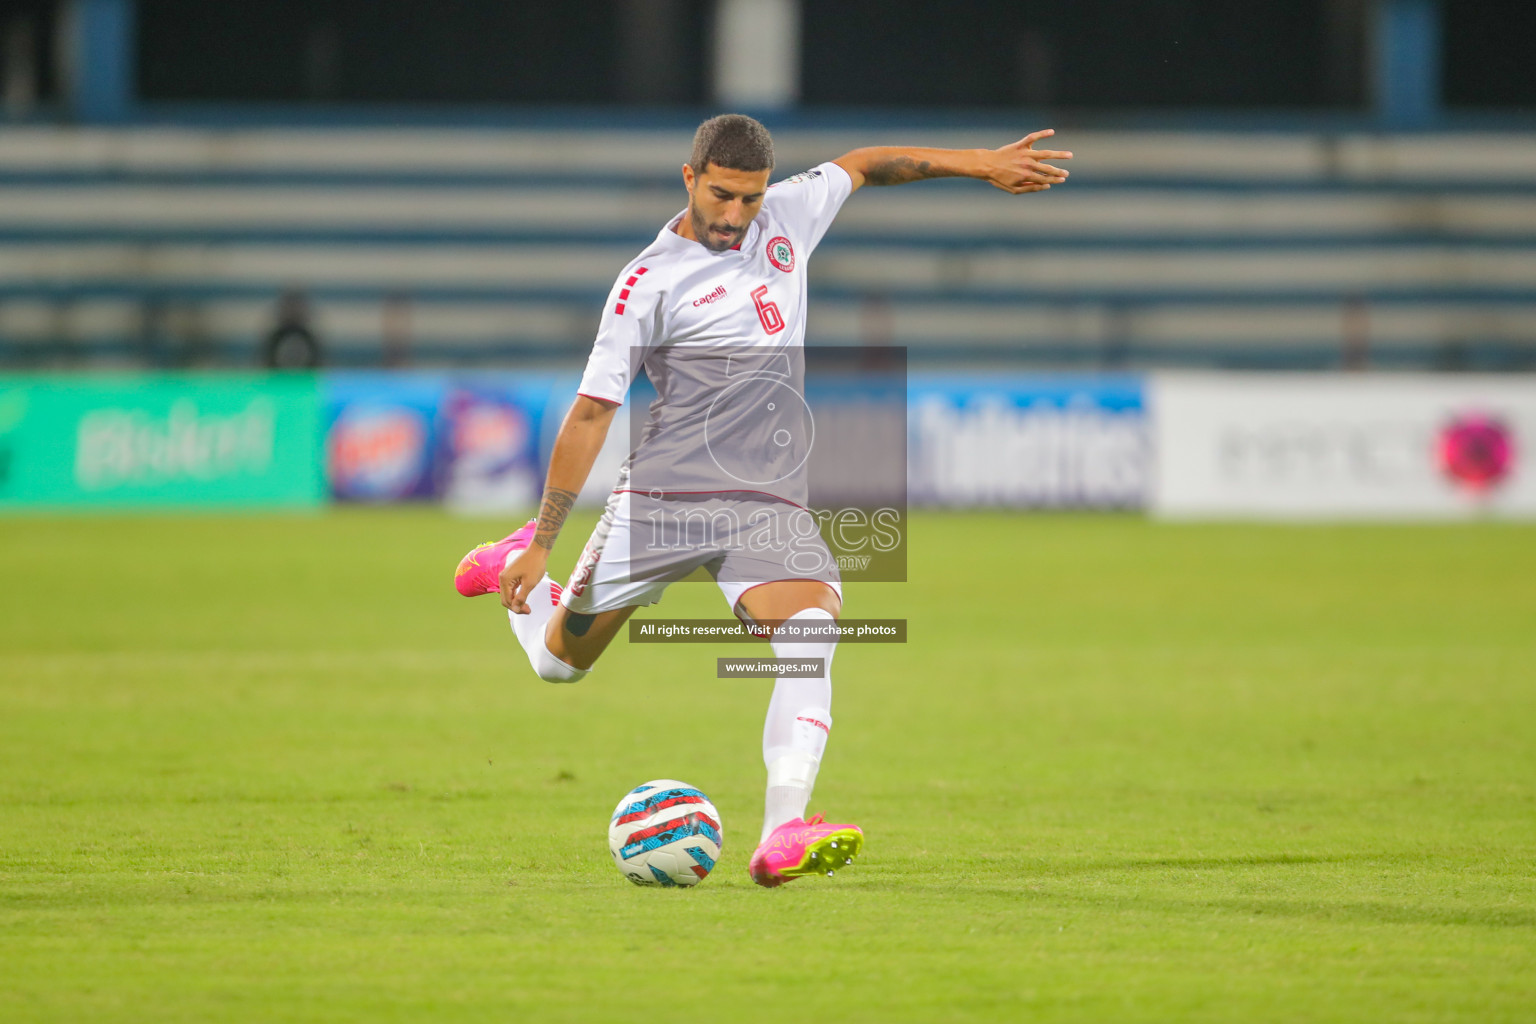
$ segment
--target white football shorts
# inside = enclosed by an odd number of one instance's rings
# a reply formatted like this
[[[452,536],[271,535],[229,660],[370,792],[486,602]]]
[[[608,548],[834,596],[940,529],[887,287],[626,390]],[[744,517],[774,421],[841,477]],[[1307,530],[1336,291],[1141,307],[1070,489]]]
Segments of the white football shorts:
[[[667,587],[703,568],[712,576],[735,615],[743,593],[768,582],[805,579],[826,582],[842,598],[839,568],[821,536],[816,517],[804,508],[768,496],[756,497],[742,492],[661,496],[620,489],[613,492],[563,592],[562,601],[570,611],[585,614],[658,603]]]

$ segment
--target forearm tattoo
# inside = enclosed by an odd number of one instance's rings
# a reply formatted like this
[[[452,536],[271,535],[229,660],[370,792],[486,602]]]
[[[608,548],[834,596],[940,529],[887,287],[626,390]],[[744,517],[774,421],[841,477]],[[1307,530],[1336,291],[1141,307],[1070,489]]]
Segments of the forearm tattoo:
[[[866,184],[877,186],[890,186],[940,176],[932,167],[931,162],[926,160],[919,161],[907,156],[896,156],[879,159],[864,170]]]
[[[552,487],[546,489],[538,518],[538,525],[532,542],[547,550],[551,549],[576,498],[577,493]]]

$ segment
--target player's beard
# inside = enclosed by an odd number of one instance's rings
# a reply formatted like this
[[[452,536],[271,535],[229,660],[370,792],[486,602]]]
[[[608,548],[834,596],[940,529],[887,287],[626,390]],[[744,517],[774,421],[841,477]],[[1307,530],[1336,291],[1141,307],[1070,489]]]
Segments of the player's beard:
[[[716,234],[716,230],[733,230],[726,224],[712,225],[708,224],[702,212],[690,202],[689,209],[690,222],[696,237],[705,247],[714,252],[724,252],[738,245],[745,236],[746,228],[734,230],[729,237],[723,239]]]

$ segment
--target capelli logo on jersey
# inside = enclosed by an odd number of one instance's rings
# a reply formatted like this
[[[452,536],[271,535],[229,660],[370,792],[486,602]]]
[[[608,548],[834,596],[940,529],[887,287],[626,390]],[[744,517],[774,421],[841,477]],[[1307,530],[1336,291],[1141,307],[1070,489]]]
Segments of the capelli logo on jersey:
[[[703,306],[714,302],[726,296],[726,290],[725,286],[721,285],[716,287],[713,291],[702,297],[696,300],[691,304],[695,307]]]
[[[790,242],[785,236],[776,236],[767,243],[767,255],[770,262],[779,270],[786,273],[792,271],[795,265],[795,256]]]
[[[797,716],[796,721],[808,723],[813,726],[821,729],[828,734],[830,733],[830,726],[826,723],[813,717],[807,716]]]

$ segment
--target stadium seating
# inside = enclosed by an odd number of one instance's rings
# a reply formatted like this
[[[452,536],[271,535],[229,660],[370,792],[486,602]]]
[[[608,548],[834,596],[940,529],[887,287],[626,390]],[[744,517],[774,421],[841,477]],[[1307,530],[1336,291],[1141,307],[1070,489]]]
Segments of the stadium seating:
[[[1417,136],[1063,131],[1060,143],[1078,152],[1069,186],[1018,199],[968,181],[869,191],[849,205],[814,260],[812,342],[908,344],[916,361],[1002,361],[1075,367],[1160,365],[1513,367],[1536,365],[1536,140],[1515,135]],[[10,367],[116,363],[250,365],[277,319],[282,294],[301,293],[330,363],[369,366],[385,359],[386,338],[420,365],[571,361],[584,354],[613,274],[683,202],[677,171],[688,149],[685,131],[186,128],[10,128],[0,135],[0,362]],[[859,145],[898,142],[961,146],[1003,141],[993,129],[962,131],[780,131],[780,173],[795,171]]]

